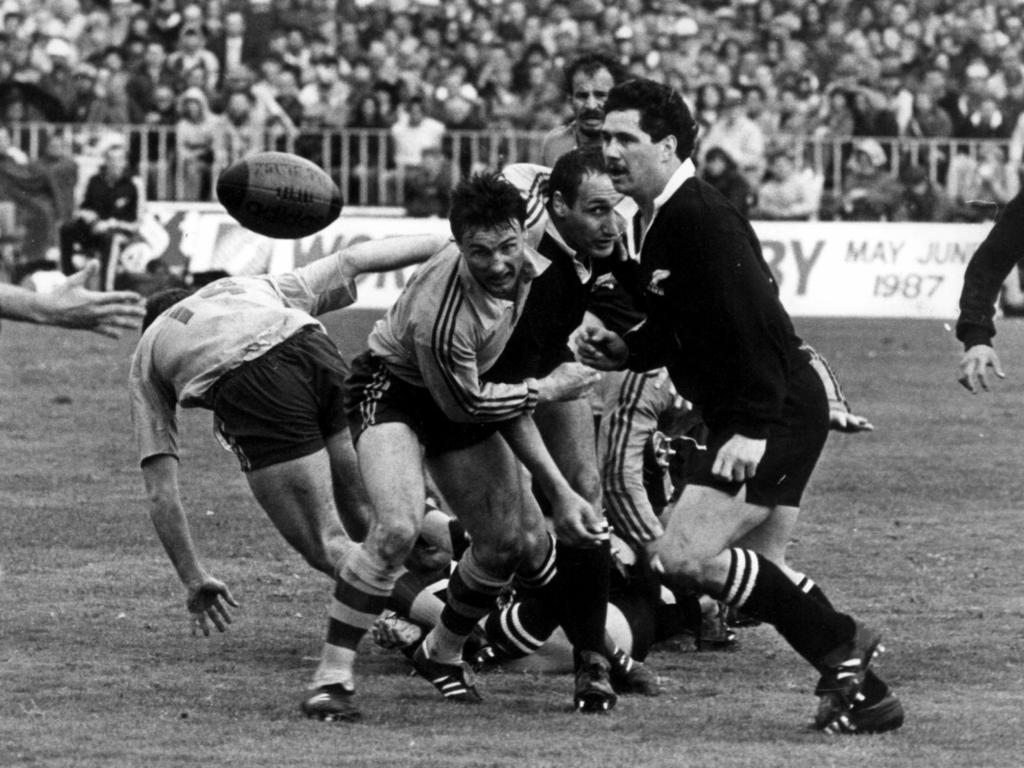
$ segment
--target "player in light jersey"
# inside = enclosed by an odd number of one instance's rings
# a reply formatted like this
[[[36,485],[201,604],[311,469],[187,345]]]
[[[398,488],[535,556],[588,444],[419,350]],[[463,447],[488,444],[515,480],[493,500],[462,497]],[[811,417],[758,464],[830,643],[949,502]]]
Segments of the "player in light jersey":
[[[451,701],[474,702],[481,700],[461,659],[462,642],[513,576],[541,585],[554,575],[553,552],[541,513],[526,487],[516,457],[524,463],[551,502],[556,528],[570,544],[598,543],[600,521],[589,504],[571,488],[548,453],[529,414],[539,403],[575,398],[598,378],[594,372],[574,362],[559,366],[547,376],[506,383],[484,382],[482,377],[496,362],[521,314],[535,277],[549,267],[548,261],[527,245],[524,238],[525,204],[514,186],[494,175],[477,175],[461,182],[453,191],[450,223],[455,242],[419,268],[385,318],[377,323],[368,340],[368,351],[354,359],[345,399],[364,483],[376,514],[366,540],[347,557],[340,574],[339,611],[332,611],[329,633],[347,677],[314,693],[306,708],[324,712],[349,710],[354,690],[353,669],[358,643],[384,609],[404,561],[419,534],[424,512],[424,460],[448,506],[471,534],[473,543],[449,582],[447,606],[439,624],[414,655],[414,667]]]
[[[356,298],[355,277],[365,271],[389,271],[423,260],[446,241],[439,238],[398,238],[362,243],[283,275],[223,278],[190,295],[184,291],[165,292],[152,297],[130,370],[131,411],[151,517],[162,543],[186,589],[193,630],[208,636],[211,624],[222,632],[231,619],[228,607],[237,605],[227,586],[203,567],[191,538],[178,486],[178,407],[212,409],[217,434],[235,452],[253,494],[286,540],[315,568],[334,578],[339,561],[351,546],[342,519],[356,538],[364,534],[370,512],[357,469],[342,403],[347,366],[315,316],[352,304]],[[313,680],[315,686],[332,681],[331,654],[326,652]]]

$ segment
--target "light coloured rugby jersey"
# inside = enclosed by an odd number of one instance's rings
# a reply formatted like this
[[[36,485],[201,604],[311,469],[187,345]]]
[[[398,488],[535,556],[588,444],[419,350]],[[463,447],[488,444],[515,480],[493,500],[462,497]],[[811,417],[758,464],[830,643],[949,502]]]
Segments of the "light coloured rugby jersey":
[[[323,258],[292,272],[274,276],[228,277],[211,283],[159,316],[142,335],[132,360],[129,379],[132,417],[141,460],[159,454],[178,455],[176,407],[210,407],[207,397],[213,384],[225,373],[262,355],[306,326],[321,326],[314,316],[347,306],[356,300],[356,285],[344,277],[340,268],[341,256]]]
[[[481,382],[479,376],[491,368],[503,350],[522,312],[532,280],[523,281],[515,301],[495,298],[481,287],[468,270],[453,240],[418,269],[386,316],[376,323],[368,339],[369,349],[383,360],[390,372],[411,385],[425,387],[448,418],[458,422],[488,422],[506,420],[534,409],[537,397],[536,381],[532,379],[512,384]],[[550,262],[530,246],[526,246],[525,272],[531,279],[545,270]]]

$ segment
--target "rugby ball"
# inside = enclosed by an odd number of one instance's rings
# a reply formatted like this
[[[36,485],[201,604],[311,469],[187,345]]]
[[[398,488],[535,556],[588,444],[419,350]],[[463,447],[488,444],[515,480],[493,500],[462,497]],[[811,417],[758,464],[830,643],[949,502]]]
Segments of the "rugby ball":
[[[342,209],[342,199],[338,187],[327,173],[314,163],[296,155],[279,152],[262,152],[242,158],[224,169],[218,177],[216,188],[217,197],[228,213],[246,229],[272,238],[295,239],[316,233],[337,219]]]

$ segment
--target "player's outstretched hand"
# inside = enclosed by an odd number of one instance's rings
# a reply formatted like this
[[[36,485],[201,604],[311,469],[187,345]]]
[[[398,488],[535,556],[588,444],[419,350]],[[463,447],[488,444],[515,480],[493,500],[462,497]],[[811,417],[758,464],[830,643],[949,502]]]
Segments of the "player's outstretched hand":
[[[867,418],[857,415],[845,410],[835,409],[830,409],[830,428],[837,431],[848,433],[853,433],[865,431],[873,431],[874,427]]]
[[[238,604],[232,596],[226,584],[210,576],[204,576],[200,581],[188,587],[187,608],[191,616],[192,635],[197,636],[201,631],[204,636],[210,636],[210,622],[220,632],[224,632],[232,621],[226,605],[237,608]]]
[[[979,385],[982,390],[986,391],[990,390],[988,375],[989,368],[1000,378],[1006,378],[998,356],[992,346],[980,344],[972,346],[966,351],[961,359],[959,366],[960,375],[958,379],[959,383],[972,393],[977,394]]]
[[[538,402],[542,403],[560,401],[572,400],[581,396],[591,389],[601,378],[601,374],[592,368],[577,362],[567,362],[559,365],[546,376],[537,381],[538,391]]]
[[[726,480],[743,482],[754,477],[759,463],[764,453],[766,446],[766,440],[749,438],[735,433],[718,451],[712,469],[712,474]]]
[[[619,335],[604,328],[586,327],[574,338],[576,357],[578,361],[593,368],[600,370],[619,370],[625,367],[629,351],[627,345]]]
[[[86,289],[86,284],[99,271],[99,261],[91,260],[84,269],[71,276],[52,292],[38,296],[39,309],[45,323],[69,328],[90,330],[111,338],[118,338],[122,330],[138,328],[145,313],[143,298],[135,292],[129,291],[99,292]]]
[[[570,492],[553,502],[552,517],[557,539],[569,545],[579,547],[596,546],[609,535],[607,525],[588,502],[576,493]]]

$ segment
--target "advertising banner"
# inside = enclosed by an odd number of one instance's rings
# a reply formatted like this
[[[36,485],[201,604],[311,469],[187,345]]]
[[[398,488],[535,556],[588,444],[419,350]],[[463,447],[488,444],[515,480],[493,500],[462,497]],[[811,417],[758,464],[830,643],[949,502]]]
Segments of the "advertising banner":
[[[793,316],[955,318],[965,266],[992,224],[955,224],[851,222],[753,222],[766,258],[776,277],[783,302]],[[315,235],[299,240],[274,240],[244,230],[216,204],[151,203],[147,208],[154,247],[153,258],[161,258],[172,270],[198,272],[222,270],[232,274],[278,273],[299,266],[348,245],[370,239],[399,235],[449,232],[447,221],[439,218],[407,218],[397,209],[347,209],[335,223]],[[387,275],[367,275],[360,284],[359,306],[371,309],[389,307],[408,276],[393,272]]]

